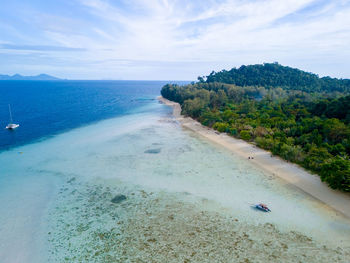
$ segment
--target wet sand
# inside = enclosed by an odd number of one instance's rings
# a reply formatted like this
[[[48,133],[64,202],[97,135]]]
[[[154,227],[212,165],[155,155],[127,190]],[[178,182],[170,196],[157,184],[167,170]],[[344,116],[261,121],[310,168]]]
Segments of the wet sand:
[[[250,161],[265,172],[282,178],[286,184],[292,184],[325,204],[350,219],[350,194],[333,190],[320,180],[319,176],[309,173],[304,169],[294,164],[285,161],[277,157],[271,157],[271,153],[246,142],[232,137],[226,134],[218,132],[202,125],[198,122],[188,117],[181,116],[181,107],[178,103],[170,101],[162,97],[158,97],[159,101],[169,106],[173,107],[173,116],[179,121],[183,127],[188,129],[198,134],[215,143],[224,147],[234,153],[244,158],[253,157]]]

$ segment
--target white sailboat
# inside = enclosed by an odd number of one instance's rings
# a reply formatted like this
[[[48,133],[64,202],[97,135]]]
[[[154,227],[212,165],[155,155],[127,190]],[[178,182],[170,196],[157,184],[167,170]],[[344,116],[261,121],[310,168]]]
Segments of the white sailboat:
[[[6,129],[12,130],[18,128],[19,126],[19,124],[14,124],[13,122],[11,110],[10,104],[7,106],[9,106],[10,122],[6,127]]]

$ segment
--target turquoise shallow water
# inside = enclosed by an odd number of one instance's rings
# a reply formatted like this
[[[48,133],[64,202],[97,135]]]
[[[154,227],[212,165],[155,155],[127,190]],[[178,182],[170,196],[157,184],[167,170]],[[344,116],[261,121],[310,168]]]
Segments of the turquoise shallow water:
[[[115,210],[107,214],[101,210],[102,218],[92,216],[90,209],[114,209],[108,200],[116,194],[124,194],[129,198],[137,191],[172,194],[173,198],[196,204],[199,200],[207,202],[207,209],[220,209],[225,213],[251,225],[271,223],[283,232],[296,231],[311,237],[322,244],[348,249],[350,245],[350,227],[349,222],[305,194],[275,178],[262,173],[248,162],[201,138],[189,131],[183,130],[171,116],[171,109],[153,100],[145,105],[135,109],[131,114],[98,122],[63,133],[49,139],[15,148],[0,154],[1,178],[0,205],[0,257],[7,262],[61,262],[68,256],[90,254],[89,245],[98,243],[90,233],[91,229],[105,231],[115,223],[116,218],[124,218],[123,211]],[[273,212],[269,214],[259,213],[250,208],[250,203],[264,201],[270,203]],[[104,196],[103,202],[95,196]],[[110,187],[108,191],[98,190]],[[73,262],[71,258],[66,262]]]
[[[127,134],[135,129],[142,127],[161,112],[169,112],[167,108],[159,108],[156,102],[147,106],[136,108],[126,116],[102,121],[94,125],[76,129],[49,139],[19,147],[0,153],[0,165],[1,169],[0,184],[0,257],[6,262],[47,262],[47,234],[50,230],[47,223],[51,221],[49,213],[50,208],[54,205],[60,185],[69,178],[77,176],[82,180],[89,181],[96,177],[103,176],[114,176],[110,173],[119,166],[109,165],[104,158],[105,152],[110,140],[121,134]]]
[[[101,120],[129,114],[133,110],[147,104],[159,94],[162,86],[168,82],[162,81],[0,81],[0,151],[12,148],[12,147],[22,145],[43,139],[79,127],[96,122]],[[20,124],[20,129],[10,132],[4,129],[9,121],[8,103],[11,105],[13,118],[14,122]],[[175,82],[180,84],[185,82]]]

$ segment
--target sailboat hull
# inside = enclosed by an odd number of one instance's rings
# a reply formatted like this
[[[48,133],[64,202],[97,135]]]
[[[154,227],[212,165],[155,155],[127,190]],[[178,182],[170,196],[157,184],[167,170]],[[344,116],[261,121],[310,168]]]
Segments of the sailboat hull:
[[[11,110],[10,104],[8,105],[9,109],[10,118],[10,122],[6,127],[6,129],[13,130],[19,127],[19,124],[14,124],[13,122]]]
[[[19,126],[19,124],[8,124],[6,127],[6,129],[12,130],[18,128]]]

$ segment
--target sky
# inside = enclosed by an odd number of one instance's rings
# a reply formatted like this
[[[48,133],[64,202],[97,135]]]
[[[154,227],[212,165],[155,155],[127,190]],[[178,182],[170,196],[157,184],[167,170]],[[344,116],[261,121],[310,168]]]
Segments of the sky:
[[[198,76],[208,75],[212,71],[228,70],[242,65],[278,62],[283,65],[295,67],[324,76],[350,78],[350,0],[180,0],[49,0],[0,0],[0,74],[11,74],[34,75],[45,73],[66,79],[113,79],[136,80],[196,80]]]

